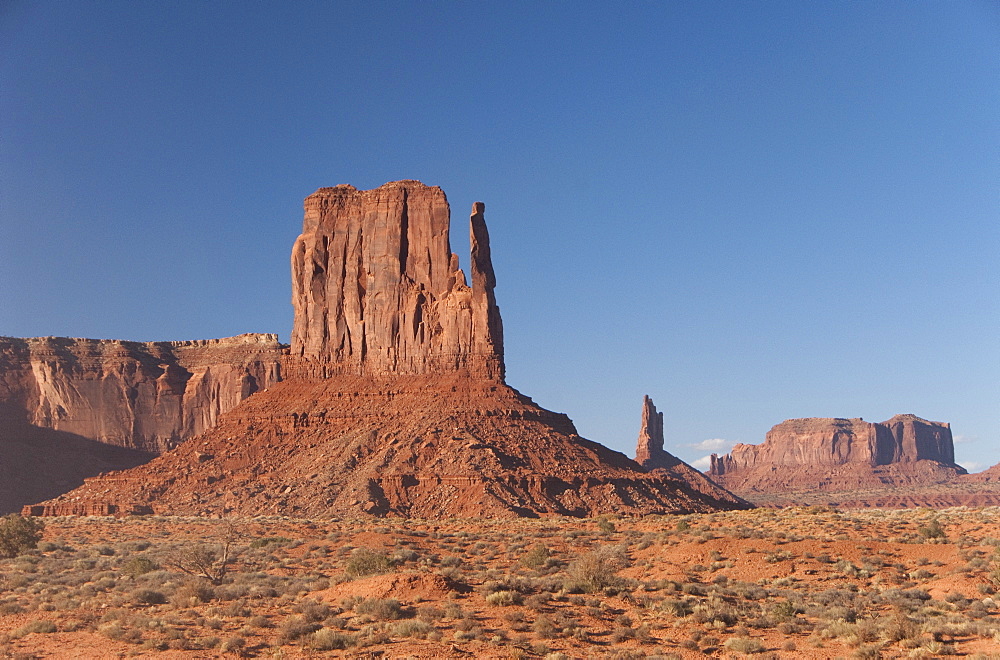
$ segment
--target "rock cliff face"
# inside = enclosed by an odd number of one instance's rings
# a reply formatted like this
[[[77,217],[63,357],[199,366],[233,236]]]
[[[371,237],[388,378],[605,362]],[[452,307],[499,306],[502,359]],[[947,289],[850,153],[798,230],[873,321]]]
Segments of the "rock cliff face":
[[[442,190],[413,181],[401,181],[363,192],[347,185],[320,189],[305,200],[305,224],[292,252],[293,302],[295,313],[291,354],[305,359],[299,368],[307,375],[353,374],[374,376],[460,372],[483,378],[503,378],[502,325],[493,292],[495,281],[482,202],[474,205],[470,221],[472,287],[468,284],[449,243],[450,208]]]
[[[221,413],[227,411],[254,392],[269,387],[280,379],[281,348],[276,335],[249,334],[216,340],[143,343],[113,340],[96,340],[49,337],[24,339],[0,338],[0,409],[6,418],[108,444],[158,454],[213,426]]]
[[[579,437],[567,416],[544,410],[505,383],[500,315],[492,293],[495,284],[482,203],[475,203],[470,221],[472,244],[470,287],[450,251],[448,205],[441,190],[406,180],[364,192],[349,186],[322,189],[306,199],[304,228],[292,254],[294,332],[284,380],[222,415],[216,427],[135,469],[88,480],[80,489],[25,510],[37,514],[149,511],[182,514],[394,515],[418,517],[588,515],[603,513],[661,513],[749,507],[747,503],[699,476],[695,482],[667,471],[648,472],[626,456]]]
[[[20,510],[23,505],[59,495],[81,485],[85,479],[104,472],[134,467],[213,426],[220,416],[254,392],[278,382],[282,349],[275,335],[244,335],[220,340],[147,343],[50,337],[25,339],[0,338],[0,514]]]
[[[951,431],[949,424],[927,421],[913,415],[899,415],[879,424],[858,419],[812,418],[788,420],[772,428],[761,445],[737,444],[727,456],[711,456],[710,476],[713,480],[739,493],[761,492],[770,494],[812,490],[854,490],[886,485],[910,485],[942,483],[966,472],[955,463]]]

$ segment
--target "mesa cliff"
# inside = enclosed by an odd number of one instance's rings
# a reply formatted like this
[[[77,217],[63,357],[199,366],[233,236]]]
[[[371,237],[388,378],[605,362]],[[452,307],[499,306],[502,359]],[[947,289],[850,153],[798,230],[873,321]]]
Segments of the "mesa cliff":
[[[279,381],[282,349],[275,334],[246,334],[235,337],[212,340],[164,342],[138,342],[51,337],[31,338],[0,338],[0,403],[8,417],[18,417],[30,425],[66,432],[101,443],[153,453],[165,451],[213,426],[219,416],[253,393]]]
[[[622,454],[580,437],[568,417],[542,408],[506,384],[501,323],[483,204],[476,202],[470,215],[471,285],[449,243],[450,208],[442,190],[413,181],[399,181],[365,192],[348,185],[321,189],[306,199],[303,229],[292,251],[294,325],[290,352],[282,366],[283,380],[221,415],[212,429],[137,468],[90,479],[78,490],[24,510],[37,515],[148,512],[184,514],[388,515],[430,517],[490,517],[688,512],[749,507],[746,502],[702,478],[697,484],[668,471],[647,470]]]
[[[136,342],[52,337],[0,339],[0,513],[19,510],[23,505],[63,493],[83,483],[85,478],[138,465],[215,425],[218,417],[255,392],[279,381],[282,349],[276,335],[252,334],[216,340],[167,342]]]
[[[788,420],[772,428],[761,445],[737,444],[727,456],[712,455],[709,476],[718,483],[751,499],[757,494],[793,496],[796,492],[868,491],[882,487],[923,486],[948,482],[967,472],[955,463],[951,427],[946,423],[928,421],[912,415],[898,415],[884,422],[873,423],[857,418],[809,418]]]

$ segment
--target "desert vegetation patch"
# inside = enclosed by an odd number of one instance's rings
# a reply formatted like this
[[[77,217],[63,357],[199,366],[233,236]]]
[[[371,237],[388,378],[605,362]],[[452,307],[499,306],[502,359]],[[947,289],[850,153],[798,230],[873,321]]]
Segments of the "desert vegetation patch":
[[[5,657],[275,657],[698,658],[702,657],[851,658],[995,657],[1000,644],[1000,512],[997,508],[893,511],[844,511],[813,507],[634,518],[495,520],[338,519],[318,521],[276,517],[217,519],[145,516],[132,518],[60,517],[46,519],[42,530],[31,521],[6,523],[21,545],[0,562],[0,653]]]

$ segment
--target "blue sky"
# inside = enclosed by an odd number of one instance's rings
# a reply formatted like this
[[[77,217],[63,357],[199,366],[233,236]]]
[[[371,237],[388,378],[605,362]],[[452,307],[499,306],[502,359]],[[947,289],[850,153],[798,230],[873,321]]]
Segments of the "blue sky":
[[[791,417],[836,416],[882,421],[899,412],[952,423],[959,462],[977,469],[1000,461],[1000,6],[993,2],[632,2],[423,2],[419,3],[13,2],[0,3],[0,336],[59,335],[147,340],[204,338],[275,331],[287,342],[291,324],[288,254],[301,225],[301,200],[319,187],[347,183],[366,189],[407,177],[444,188],[453,207],[453,248],[467,265],[466,217],[473,200],[486,202],[506,338],[509,382],[544,406],[571,415],[583,435],[632,455],[644,393],[665,413],[667,448],[690,462],[737,442],[760,443],[769,427]]]

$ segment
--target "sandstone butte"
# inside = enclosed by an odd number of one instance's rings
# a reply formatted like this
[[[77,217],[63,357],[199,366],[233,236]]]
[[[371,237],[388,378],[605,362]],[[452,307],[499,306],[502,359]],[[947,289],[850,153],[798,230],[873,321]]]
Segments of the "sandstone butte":
[[[709,477],[718,483],[752,500],[761,501],[760,495],[785,497],[770,501],[785,503],[813,503],[816,493],[828,493],[829,503],[858,506],[889,506],[954,505],[981,501],[984,496],[992,503],[1000,502],[996,493],[980,493],[974,498],[953,489],[946,494],[938,485],[963,485],[972,475],[966,476],[966,470],[955,463],[953,441],[949,424],[925,420],[913,415],[898,415],[884,422],[874,424],[861,419],[823,418],[792,419],[772,427],[761,445],[737,444],[727,456],[712,455]]]
[[[269,387],[280,379],[281,348],[276,335],[249,334],[217,340],[141,343],[137,342],[48,337],[24,339],[0,337],[0,512],[18,511],[23,505],[63,493],[83,483],[83,479],[108,470],[132,467],[214,426],[219,416],[258,390]]]
[[[158,513],[169,514],[282,514],[295,516],[358,515],[429,517],[492,517],[699,512],[750,506],[706,479],[690,480],[664,470],[647,470],[622,454],[580,437],[568,417],[543,409],[505,383],[502,329],[483,203],[474,204],[470,220],[471,240],[470,285],[449,245],[449,204],[440,188],[402,180],[365,192],[346,185],[321,189],[306,199],[304,225],[292,251],[294,325],[289,354],[282,359],[282,381],[254,394],[218,418],[213,428],[138,467],[89,479],[79,489],[23,510],[33,515]]]

